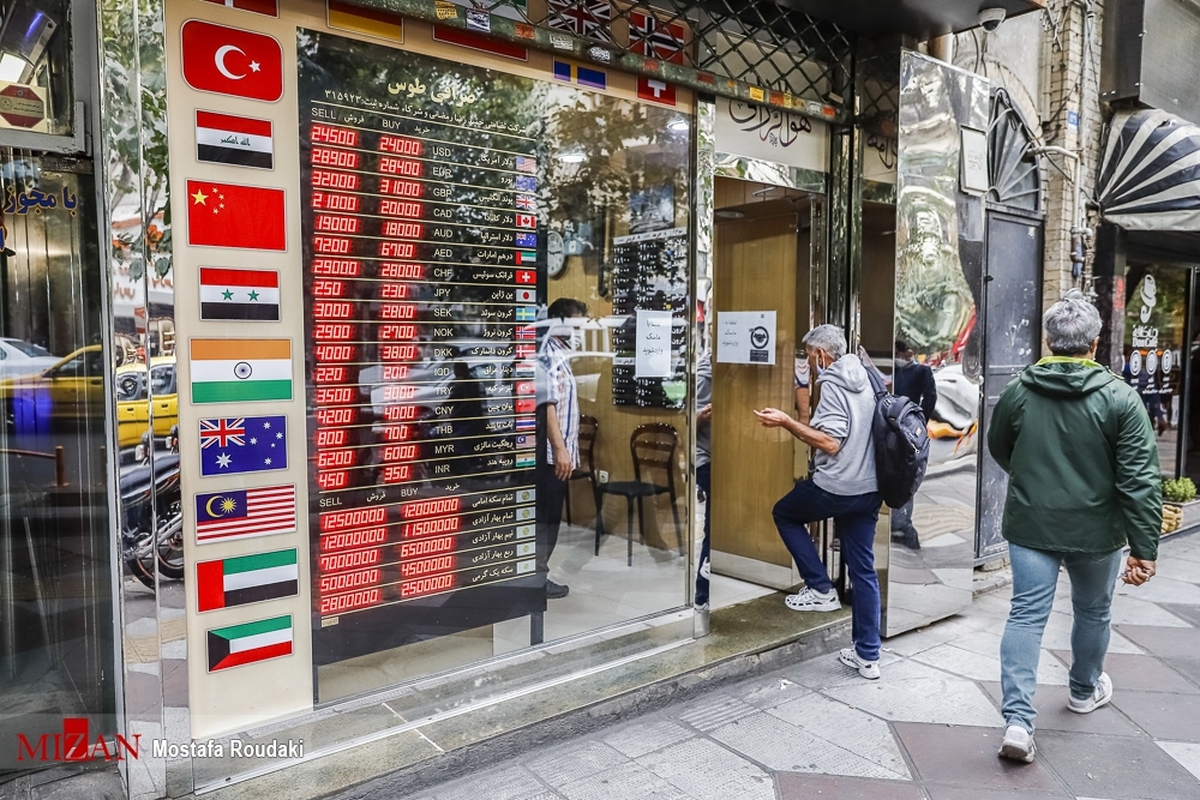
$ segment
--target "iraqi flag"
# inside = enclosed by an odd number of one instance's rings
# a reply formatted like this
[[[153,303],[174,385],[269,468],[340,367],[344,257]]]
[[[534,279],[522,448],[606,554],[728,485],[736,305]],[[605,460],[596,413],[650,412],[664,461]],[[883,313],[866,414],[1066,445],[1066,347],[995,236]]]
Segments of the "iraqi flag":
[[[208,267],[200,267],[200,297],[201,319],[209,320],[279,321],[279,311],[279,272],[274,270],[250,270]]]
[[[203,612],[298,595],[299,578],[297,550],[293,548],[197,563],[197,611]]]
[[[196,110],[196,123],[197,160],[203,162],[273,169],[273,130],[271,121]]]
[[[188,216],[188,245],[257,249],[286,251],[285,219],[285,199],[284,190],[205,181],[187,180],[186,184]]]
[[[270,102],[278,101],[283,93],[282,50],[277,40],[267,35],[193,19],[184,23],[181,33],[183,70],[184,79],[190,87],[197,90]]]
[[[197,543],[202,544],[290,532],[296,530],[295,485],[278,485],[251,489],[199,494],[195,497]],[[245,424],[243,420],[224,420],[224,422]]]
[[[230,403],[292,399],[292,373],[291,342],[287,339],[190,339],[190,356],[191,399],[193,403]]]
[[[214,672],[237,666],[254,663],[293,654],[293,628],[291,614],[206,631],[208,672]]]

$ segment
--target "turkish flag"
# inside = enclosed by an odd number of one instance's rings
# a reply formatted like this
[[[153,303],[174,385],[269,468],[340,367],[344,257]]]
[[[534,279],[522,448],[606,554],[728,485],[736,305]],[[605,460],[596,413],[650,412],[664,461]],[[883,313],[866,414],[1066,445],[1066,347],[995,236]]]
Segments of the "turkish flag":
[[[643,76],[637,76],[637,95],[639,99],[647,100],[671,106],[676,106],[676,89],[674,85],[658,78],[650,78]]]
[[[182,26],[182,56],[184,77],[189,86],[197,90],[272,102],[281,99],[283,88],[282,65],[282,51],[278,42],[270,36],[196,20],[189,20]]]
[[[188,216],[188,245],[259,249],[281,251],[286,250],[285,219],[285,199],[284,190],[205,181],[187,180],[186,184]]]

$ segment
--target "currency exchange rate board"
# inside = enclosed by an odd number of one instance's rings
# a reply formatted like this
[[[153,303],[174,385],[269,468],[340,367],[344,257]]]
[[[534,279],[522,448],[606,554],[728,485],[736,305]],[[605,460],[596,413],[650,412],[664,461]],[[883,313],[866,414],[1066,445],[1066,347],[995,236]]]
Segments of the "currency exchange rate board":
[[[534,81],[302,30],[299,41],[301,167],[309,449],[309,511],[314,582],[314,661],[327,663],[545,610],[544,584],[538,574],[534,474],[538,441],[535,405],[536,310],[539,281],[538,151],[540,126]]]

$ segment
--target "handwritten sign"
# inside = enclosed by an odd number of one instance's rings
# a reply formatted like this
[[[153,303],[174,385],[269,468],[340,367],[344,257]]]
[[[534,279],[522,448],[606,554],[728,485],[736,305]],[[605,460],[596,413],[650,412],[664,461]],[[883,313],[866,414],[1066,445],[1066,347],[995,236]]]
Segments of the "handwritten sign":
[[[775,365],[776,311],[763,311],[718,312],[716,329],[717,345],[717,362],[722,363]]]
[[[636,349],[635,378],[664,378],[671,377],[671,354],[672,312],[667,311],[638,309],[636,313]]]

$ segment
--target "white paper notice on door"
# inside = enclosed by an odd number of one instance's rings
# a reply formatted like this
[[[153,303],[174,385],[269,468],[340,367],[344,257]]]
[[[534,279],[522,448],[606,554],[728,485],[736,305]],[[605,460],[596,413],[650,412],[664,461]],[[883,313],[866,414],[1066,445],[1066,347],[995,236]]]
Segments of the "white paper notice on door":
[[[636,349],[635,378],[671,378],[671,353],[672,311],[638,309],[636,313]]]
[[[716,329],[717,349],[717,361],[721,363],[775,365],[776,311],[759,311],[718,312]]]

